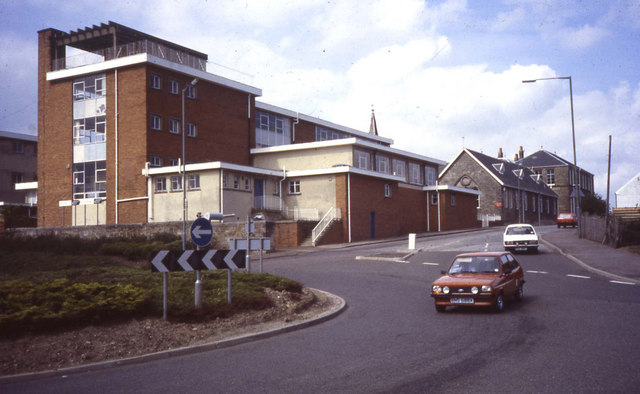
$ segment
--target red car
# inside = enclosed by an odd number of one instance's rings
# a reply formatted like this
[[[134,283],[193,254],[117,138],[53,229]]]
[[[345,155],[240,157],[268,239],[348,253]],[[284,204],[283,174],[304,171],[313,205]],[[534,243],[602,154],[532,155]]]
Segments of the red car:
[[[496,312],[502,311],[506,299],[513,297],[517,300],[522,300],[523,296],[524,274],[521,266],[510,252],[476,252],[460,254],[456,256],[447,271],[442,271],[444,275],[435,281],[431,287],[431,295],[435,303],[435,309],[439,312],[444,312],[448,306],[472,306],[493,307]]]
[[[571,226],[576,228],[577,223],[577,219],[575,214],[571,213],[560,213],[557,218],[557,228]]]

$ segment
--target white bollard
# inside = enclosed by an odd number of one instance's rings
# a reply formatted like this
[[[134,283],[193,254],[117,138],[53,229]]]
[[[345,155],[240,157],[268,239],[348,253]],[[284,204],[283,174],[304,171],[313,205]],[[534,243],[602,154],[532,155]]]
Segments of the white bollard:
[[[411,233],[409,234],[408,243],[408,249],[411,250],[415,250],[416,248],[416,235],[415,233]]]

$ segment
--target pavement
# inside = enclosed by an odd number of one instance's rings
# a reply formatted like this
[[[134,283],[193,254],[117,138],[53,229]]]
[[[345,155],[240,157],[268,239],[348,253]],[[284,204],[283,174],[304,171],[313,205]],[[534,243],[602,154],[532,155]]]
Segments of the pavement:
[[[578,233],[576,229],[559,229],[554,231],[546,233],[542,236],[543,243],[559,252],[580,266],[589,271],[613,280],[640,284],[640,254],[633,253],[623,248],[615,249],[597,242],[578,237]]]

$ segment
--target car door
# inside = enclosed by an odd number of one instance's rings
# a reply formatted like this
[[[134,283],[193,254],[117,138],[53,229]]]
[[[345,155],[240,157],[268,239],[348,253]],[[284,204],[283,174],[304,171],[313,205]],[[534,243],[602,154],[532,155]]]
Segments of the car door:
[[[500,260],[502,265],[502,275],[501,279],[503,287],[503,292],[505,297],[511,297],[516,291],[517,287],[514,270],[514,266],[509,258],[510,255],[505,254],[501,256]]]

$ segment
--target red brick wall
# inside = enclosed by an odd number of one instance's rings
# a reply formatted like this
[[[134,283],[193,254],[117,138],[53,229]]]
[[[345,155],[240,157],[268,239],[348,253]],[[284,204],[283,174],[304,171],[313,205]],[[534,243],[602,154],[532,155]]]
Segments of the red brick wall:
[[[300,120],[298,124],[295,127],[295,139],[294,143],[303,143],[314,142],[316,141],[315,134],[315,124],[308,122],[309,121]]]
[[[394,182],[355,174],[351,174],[351,229],[352,241],[371,239],[371,213],[374,212],[374,235],[376,239],[398,236],[413,232],[426,232],[426,194],[420,190],[401,188]],[[348,215],[346,191],[347,185],[346,175],[336,176],[336,190],[337,206],[342,208],[343,218],[342,227],[345,237],[344,242],[348,241]],[[391,198],[384,197],[384,183],[391,184]]]
[[[46,72],[51,71],[51,48],[48,40],[54,30],[39,31],[38,62],[38,207],[38,226],[57,226],[62,225],[62,210],[59,206],[59,201],[72,199],[72,166],[73,162],[72,117],[72,81],[50,82],[46,81]],[[65,211],[65,224],[70,225],[72,219],[71,208],[67,207]]]
[[[440,217],[441,231],[447,231],[460,229],[480,227],[481,223],[477,221],[477,196],[472,194],[463,193],[459,193],[449,190],[444,190],[440,192],[440,208],[441,206]],[[430,224],[429,232],[438,231],[438,206],[430,204],[429,218]],[[455,206],[451,206],[451,194],[455,195],[456,202]],[[429,192],[429,198],[436,192]]]

